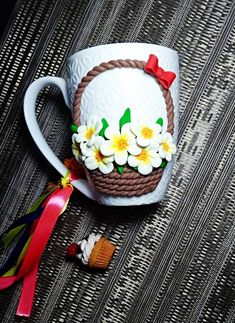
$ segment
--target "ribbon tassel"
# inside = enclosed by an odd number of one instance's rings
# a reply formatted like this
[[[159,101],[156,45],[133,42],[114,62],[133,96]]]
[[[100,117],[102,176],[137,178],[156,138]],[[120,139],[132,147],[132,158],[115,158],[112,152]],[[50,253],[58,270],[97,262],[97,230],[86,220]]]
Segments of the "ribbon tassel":
[[[22,278],[24,279],[23,283],[22,292],[17,311],[17,315],[22,316],[29,317],[31,312],[35,289],[39,261],[49,239],[53,229],[60,215],[65,211],[70,197],[73,191],[73,187],[66,179],[62,180],[62,187],[58,186],[50,193],[41,197],[34,205],[26,216],[15,222],[6,233],[2,240],[7,244],[18,238],[16,246],[5,264],[1,269],[0,284],[0,290],[8,287]]]

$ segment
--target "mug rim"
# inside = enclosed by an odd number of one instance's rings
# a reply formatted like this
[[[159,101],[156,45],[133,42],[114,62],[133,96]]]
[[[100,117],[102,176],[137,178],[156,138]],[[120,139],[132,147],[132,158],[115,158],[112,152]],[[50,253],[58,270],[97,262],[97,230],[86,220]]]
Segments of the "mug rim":
[[[172,52],[178,56],[178,52],[174,49],[164,46],[156,44],[147,43],[139,42],[123,42],[119,43],[112,43],[99,45],[86,48],[79,51],[71,55],[67,60],[68,61],[69,61],[73,60],[87,52],[91,52],[95,49],[99,49],[103,47],[108,48],[106,47],[117,46],[121,46],[119,45],[125,46],[129,45],[138,47],[142,47],[143,45],[146,47],[152,47],[152,46],[161,48],[161,49]]]

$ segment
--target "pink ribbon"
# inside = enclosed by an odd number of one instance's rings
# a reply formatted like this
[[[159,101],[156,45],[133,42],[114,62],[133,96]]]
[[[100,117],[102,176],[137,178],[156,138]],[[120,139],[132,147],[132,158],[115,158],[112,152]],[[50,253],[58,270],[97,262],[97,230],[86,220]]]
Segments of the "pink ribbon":
[[[0,289],[4,289],[10,286],[15,282],[22,278],[24,278],[21,296],[17,311],[17,315],[29,317],[31,312],[35,289],[39,261],[48,241],[59,216],[63,211],[73,191],[73,186],[69,184],[62,188],[58,188],[48,196],[44,203],[44,209],[35,229],[31,240],[24,259],[17,275],[9,277],[0,277]]]

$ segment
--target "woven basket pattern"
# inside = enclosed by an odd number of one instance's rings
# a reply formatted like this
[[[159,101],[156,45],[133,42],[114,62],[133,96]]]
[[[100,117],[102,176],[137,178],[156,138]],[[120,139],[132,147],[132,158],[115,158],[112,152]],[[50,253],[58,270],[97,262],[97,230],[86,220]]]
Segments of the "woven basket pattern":
[[[89,176],[93,182],[97,190],[103,193],[116,196],[138,196],[153,191],[161,179],[164,169],[160,168],[154,170],[147,176],[141,174],[129,167],[125,166],[123,174],[118,173],[117,169],[108,174],[104,174],[98,170],[90,171],[86,170],[87,176]],[[83,77],[76,91],[74,100],[73,117],[74,124],[80,125],[80,110],[82,95],[85,89],[94,78],[101,73],[116,68],[135,68],[143,70],[146,62],[137,60],[125,59],[127,60],[120,59],[116,60],[112,60],[108,62],[104,62],[90,70],[85,77]],[[172,134],[174,130],[174,109],[173,102],[170,91],[163,88],[163,87],[156,79],[156,83],[159,85],[165,100],[167,115],[167,131]]]

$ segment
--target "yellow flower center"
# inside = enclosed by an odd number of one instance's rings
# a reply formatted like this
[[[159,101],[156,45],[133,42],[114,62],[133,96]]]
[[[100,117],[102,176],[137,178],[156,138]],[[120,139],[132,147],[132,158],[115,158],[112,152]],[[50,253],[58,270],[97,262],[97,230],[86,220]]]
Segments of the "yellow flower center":
[[[151,129],[147,127],[143,127],[141,131],[141,135],[146,139],[151,139],[153,135],[153,133],[152,129]]]
[[[120,151],[127,150],[128,146],[129,146],[128,142],[128,138],[125,137],[127,136],[122,135],[121,136],[117,136],[114,140],[114,145],[113,145],[115,149],[116,150]]]
[[[95,129],[94,128],[91,128],[87,129],[85,136],[87,140],[90,140],[95,131]]]
[[[137,159],[146,163],[149,161],[149,158],[147,150],[142,150],[142,152],[138,155],[136,157]]]
[[[168,153],[172,152],[171,151],[171,147],[170,144],[166,141],[165,140],[162,144],[163,150],[167,152]]]
[[[95,158],[97,162],[99,162],[103,161],[103,159],[104,157],[100,151],[97,151],[95,155]]]

